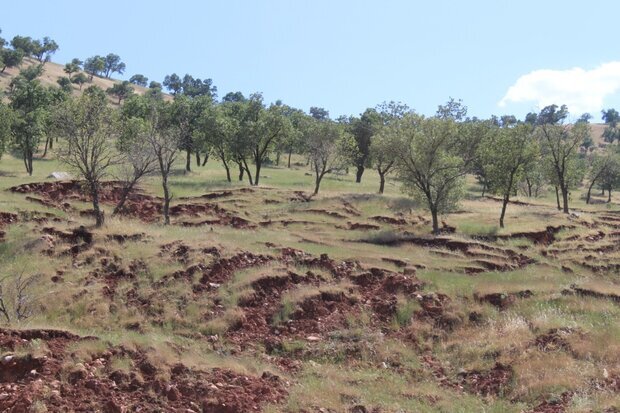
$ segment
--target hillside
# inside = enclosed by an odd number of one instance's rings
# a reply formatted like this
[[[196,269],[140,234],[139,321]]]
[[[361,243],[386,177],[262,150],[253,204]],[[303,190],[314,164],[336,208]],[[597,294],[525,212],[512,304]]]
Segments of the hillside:
[[[58,86],[57,80],[68,75],[63,71],[64,65],[59,64],[52,62],[46,62],[44,68],[44,72],[40,79],[44,85],[49,85]],[[0,90],[4,92],[7,90],[12,78],[19,74],[20,69],[35,64],[40,63],[32,58],[26,58],[20,68],[7,68],[4,73],[0,73]],[[94,85],[106,90],[119,81],[114,79],[103,78],[94,76],[92,83],[88,83],[83,86],[82,90],[86,89],[89,85]],[[149,89],[136,85],[132,85],[135,93],[142,94]],[[73,94],[78,96],[81,92],[77,85],[73,85]],[[112,105],[117,105],[117,100],[111,96],[109,100]]]
[[[108,217],[118,194],[114,182],[106,183],[102,200],[108,216],[105,228],[94,229],[87,198],[78,182],[55,182],[44,177],[61,166],[53,159],[41,163],[31,178],[21,172],[20,160],[8,156],[0,164],[0,208],[2,220],[0,252],[4,272],[25,276],[21,284],[2,283],[11,323],[0,331],[0,410],[18,412],[102,411],[108,413],[131,411],[200,413],[282,412],[383,412],[488,412],[503,413],[616,412],[620,401],[620,289],[617,278],[620,261],[620,199],[616,194],[609,205],[597,193],[594,204],[585,205],[582,189],[572,194],[575,215],[559,214],[551,192],[534,199],[518,199],[509,206],[506,229],[496,228],[499,201],[481,196],[473,182],[459,210],[444,218],[444,235],[430,238],[429,215],[410,199],[402,196],[395,181],[388,182],[385,196],[375,194],[379,177],[369,170],[361,184],[355,184],[353,174],[327,177],[322,194],[311,199],[302,191],[313,187],[305,167],[266,167],[263,186],[250,188],[241,183],[227,183],[221,167],[213,162],[189,175],[179,163],[171,183],[175,191],[171,227],[160,226],[160,186],[156,177],[147,178],[120,217]],[[11,291],[31,279],[24,302],[28,317],[16,322],[10,303]]]

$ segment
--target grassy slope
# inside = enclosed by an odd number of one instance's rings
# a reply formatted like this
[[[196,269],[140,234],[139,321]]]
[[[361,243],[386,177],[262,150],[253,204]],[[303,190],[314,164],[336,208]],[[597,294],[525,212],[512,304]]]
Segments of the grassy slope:
[[[65,64],[59,64],[52,62],[46,62],[44,68],[46,69],[40,79],[44,85],[49,85],[58,86],[57,80],[61,77],[66,77],[67,75],[63,70]],[[0,73],[0,91],[6,91],[10,83],[12,78],[18,75],[20,70],[30,65],[40,63],[34,59],[26,58],[21,67],[7,68],[4,73]],[[119,81],[114,79],[101,78],[94,76],[92,83],[87,83],[83,86],[83,90],[92,84],[106,90]],[[145,92],[147,88],[135,85],[132,85],[135,92],[141,94]],[[81,92],[77,85],[73,85],[73,94],[78,96]],[[110,103],[116,105],[117,101],[114,97],[110,97]]]
[[[576,284],[618,293],[617,273],[593,273],[577,265],[586,253],[580,252],[579,241],[562,240],[597,233],[555,210],[553,193],[531,201],[534,206],[509,206],[506,230],[496,230],[499,203],[476,196],[478,188],[473,182],[459,212],[443,218],[457,229],[456,239],[469,240],[471,235],[496,232],[500,234],[543,229],[548,225],[578,225],[559,234],[560,241],[547,248],[520,239],[497,242],[497,247],[518,249],[538,262],[518,270],[465,275],[461,269],[471,264],[471,258],[458,253],[410,245],[391,247],[355,242],[359,238],[395,233],[396,229],[385,224],[379,232],[349,231],[337,228],[343,220],[305,211],[309,208],[342,211],[342,200],[348,200],[361,214],[348,219],[371,223],[370,216],[402,214],[411,223],[428,214],[402,195],[394,181],[388,183],[385,197],[374,195],[379,182],[374,171],[367,171],[361,184],[355,184],[351,175],[326,177],[319,197],[309,205],[287,202],[293,190],[311,190],[313,180],[305,167],[297,166],[292,170],[276,166],[263,169],[262,190],[217,201],[220,205],[255,223],[268,218],[304,220],[308,223],[244,230],[221,226],[186,228],[145,224],[135,219],[110,219],[104,229],[95,232],[98,240],[111,233],[146,233],[150,241],[119,245],[103,241],[103,247],[124,260],[143,259],[150,267],[150,277],[119,283],[114,314],[101,296],[102,281],[87,276],[94,266],[74,266],[69,257],[44,257],[22,247],[39,236],[37,226],[27,222],[10,227],[0,253],[5,263],[0,271],[5,275],[23,268],[43,273],[45,282],[40,288],[46,310],[19,327],[51,326],[97,336],[112,343],[148,347],[158,363],[179,361],[201,367],[221,366],[252,374],[271,369],[292,382],[288,400],[282,405],[269,406],[268,411],[295,411],[312,406],[343,411],[356,403],[389,411],[466,412],[517,412],[569,390],[578,392],[567,408],[573,412],[599,411],[620,401],[612,392],[592,390],[591,383],[602,378],[603,371],[620,372],[619,307],[610,300],[561,295],[562,290]],[[152,283],[186,266],[159,256],[159,245],[180,240],[193,247],[218,246],[227,256],[241,250],[270,254],[274,252],[264,242],[297,248],[316,255],[324,253],[337,260],[356,258],[362,265],[398,269],[381,260],[386,257],[400,259],[426,267],[417,274],[426,284],[425,291],[447,294],[452,299],[448,312],[461,323],[453,330],[438,329],[422,321],[408,322],[415,305],[402,296],[400,315],[394,326],[378,334],[362,315],[350,320],[346,328],[316,344],[292,340],[287,344],[290,357],[302,363],[300,373],[281,372],[260,350],[229,354],[234,345],[223,343],[216,352],[205,339],[196,338],[196,332],[223,334],[240,313],[236,300],[249,291],[251,280],[283,271],[276,265],[241,271],[217,293],[225,310],[223,314],[205,321],[205,310],[213,308],[213,296],[195,296],[180,310],[175,303],[190,294],[190,284],[175,283],[160,291]],[[428,351],[445,367],[448,378],[456,380],[460,370],[490,369],[496,361],[513,366],[516,375],[500,397],[481,397],[441,387],[421,359]],[[23,174],[21,162],[8,155],[0,163],[0,211],[48,211],[73,222],[56,225],[62,228],[93,224],[88,217],[43,208],[3,189],[22,183],[44,181],[49,172],[64,169],[54,160],[35,161],[35,176]],[[246,183],[226,183],[223,169],[214,161],[190,174],[183,174],[181,159],[171,184],[176,198],[194,196],[213,190],[246,187]],[[532,289],[535,297],[518,301],[506,311],[472,300],[474,293],[511,292]],[[559,327],[572,329],[566,335],[572,350],[542,351],[531,344],[538,336]],[[600,214],[619,210],[617,194],[611,204],[584,205],[582,190],[572,192],[573,207],[583,211],[578,222],[593,222]],[[134,288],[162,311],[156,324],[151,316],[125,303],[124,294]],[[160,194],[159,181],[154,176],[143,183],[146,192]],[[429,232],[428,224],[414,224],[399,229],[422,235]],[[301,292],[283,297],[283,306],[295,308]],[[65,271],[63,285],[48,281],[58,268]],[[343,355],[364,342],[362,353],[352,361]],[[476,311],[486,320],[480,324],[467,321],[467,314]],[[542,252],[553,249],[570,249],[556,259]],[[124,327],[137,322],[144,328],[139,334]],[[620,263],[618,251],[606,254],[605,259]],[[210,263],[207,256],[192,256],[194,260]],[[334,279],[330,288],[347,288]],[[409,333],[416,337],[417,345],[405,339]],[[570,267],[574,272],[561,271],[561,264]],[[80,210],[89,207],[84,204],[74,203]],[[601,244],[618,242],[607,238]],[[167,343],[175,343],[174,353]]]

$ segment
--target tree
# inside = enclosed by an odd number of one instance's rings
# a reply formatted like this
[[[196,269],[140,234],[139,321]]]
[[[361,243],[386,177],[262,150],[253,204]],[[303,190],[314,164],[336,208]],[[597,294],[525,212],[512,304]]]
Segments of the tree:
[[[244,102],[246,99],[243,94],[242,92],[238,91],[236,92],[230,92],[225,95],[222,99],[222,102]]]
[[[578,150],[586,136],[589,136],[589,125],[584,123],[577,123],[573,125],[568,125],[548,123],[543,123],[537,129],[537,133],[538,137],[541,142],[542,149],[552,174],[553,182],[561,192],[563,201],[563,213],[569,213],[569,190],[576,182],[580,181],[581,162],[578,158]]]
[[[67,93],[71,93],[72,89],[72,82],[70,78],[68,77],[60,77],[56,80],[61,89],[62,90]]]
[[[96,55],[97,56],[90,57],[85,60],[83,66],[84,70],[89,76],[89,82],[92,82],[94,76],[100,76],[104,71],[106,67],[106,60],[102,56]]]
[[[5,151],[7,143],[10,141],[13,122],[13,114],[11,108],[0,101],[0,159]]]
[[[21,50],[24,56],[30,56],[34,53],[36,46],[32,38],[28,36],[29,37],[20,36],[18,35],[13,38],[11,42],[11,46],[12,46],[14,50]]]
[[[319,120],[315,118],[308,121],[308,125],[305,128],[305,139],[312,169],[315,175],[315,186],[313,194],[317,196],[323,176],[341,167],[346,160],[343,154],[343,148],[351,150],[347,147],[355,144],[353,138],[349,135],[345,135],[343,131],[343,126],[328,119]]]
[[[318,107],[310,107],[309,112],[312,117],[317,120],[325,120],[329,119],[329,113],[326,109]]]
[[[620,121],[620,114],[616,109],[610,108],[611,109],[602,110],[602,119],[605,123],[606,127],[603,133],[603,137],[606,142],[612,143],[616,140],[620,141],[620,129],[618,128],[618,124]]]
[[[14,114],[14,121],[12,125],[12,133],[14,145],[21,155],[28,174],[32,176],[33,170],[33,158],[43,136],[45,136],[48,107],[51,101],[51,96],[48,90],[42,86],[39,80],[35,77],[36,71],[36,67],[31,67],[30,70],[24,71],[12,81],[9,91],[10,106]]]
[[[181,93],[182,89],[182,82],[180,77],[175,73],[171,75],[166,75],[163,82],[163,86],[168,90],[175,96],[180,93]]]
[[[272,104],[265,110],[260,111],[256,130],[252,137],[252,155],[255,166],[254,185],[259,185],[261,168],[264,161],[270,153],[277,147],[279,143],[295,132],[289,119],[285,114],[285,109],[282,105]]]
[[[432,216],[432,226],[434,235],[440,233],[438,215],[448,212],[454,208],[463,194],[464,177],[468,172],[476,154],[478,143],[481,138],[476,132],[475,125],[460,124],[442,112],[439,117],[431,118],[426,118],[413,114],[408,114],[399,122],[401,137],[403,141],[399,155],[398,172],[403,184],[403,190],[426,202]]]
[[[202,80],[187,74],[181,79],[176,73],[170,75],[166,75],[163,82],[163,86],[167,88],[174,96],[181,94],[191,97],[208,96],[214,99],[216,97],[217,89],[212,83],[212,79],[206,79]]]
[[[504,229],[504,221],[506,209],[512,194],[516,192],[517,185],[523,178],[526,170],[533,162],[539,150],[533,135],[533,126],[526,124],[520,124],[512,126],[499,128],[493,128],[493,133],[488,133],[480,146],[482,162],[490,178],[489,182],[490,190],[502,196],[502,207],[499,220],[500,227]]]
[[[360,183],[361,179],[366,167],[370,166],[370,148],[372,139],[381,121],[380,115],[375,109],[369,108],[357,118],[353,118],[349,121],[350,131],[355,140],[356,144],[351,155],[351,160],[356,168],[356,183]]]
[[[124,81],[119,83],[115,83],[114,85],[106,90],[106,94],[107,93],[118,98],[118,104],[120,105],[121,101],[131,95],[134,91],[134,89],[128,81]]]
[[[566,105],[562,105],[559,109],[557,105],[553,104],[545,107],[541,110],[537,117],[537,125],[554,125],[561,124],[567,118],[569,114],[568,109]]]
[[[612,190],[616,189],[620,187],[620,157],[615,153],[610,155],[607,168],[605,168],[602,174],[600,179],[601,183],[601,188],[608,191],[608,196],[607,203],[610,203],[612,198]]]
[[[134,84],[139,86],[146,87],[148,83],[148,78],[145,76],[141,74],[134,74],[129,80],[130,83]]]
[[[520,189],[523,194],[528,197],[538,197],[541,191],[548,182],[544,163],[540,162],[541,159],[540,154],[537,154],[533,163],[524,171],[522,180],[520,183]]]
[[[129,118],[123,118],[121,122],[121,132],[120,137],[117,143],[117,148],[122,157],[117,173],[117,177],[122,183],[122,187],[118,202],[113,211],[113,216],[121,212],[128,197],[140,180],[146,175],[156,171],[156,160],[148,139],[148,124],[143,118],[131,116],[131,111],[128,111]],[[138,97],[138,99],[144,100],[149,98]]]
[[[164,219],[164,225],[170,224],[169,207],[172,198],[172,194],[169,187],[168,179],[177,156],[180,139],[181,135],[178,127],[167,120],[167,104],[161,101],[151,99],[149,111],[150,112],[147,126],[146,139],[150,146],[157,162],[157,166],[161,176],[164,195],[163,213]]]
[[[76,73],[80,71],[83,64],[83,63],[80,59],[76,58],[75,58],[70,62],[65,64],[63,71],[69,75],[70,76],[74,73]]]
[[[50,61],[51,57],[59,48],[58,44],[52,39],[46,36],[44,37],[42,42],[36,39],[33,43],[33,55],[39,62],[44,63]]]
[[[439,105],[436,113],[436,117],[440,119],[451,119],[455,121],[460,121],[465,120],[467,113],[468,108],[463,103],[461,99],[455,100],[454,98],[450,97],[448,102],[444,105]]]
[[[84,73],[78,73],[72,77],[70,81],[74,84],[77,84],[80,90],[82,90],[83,85],[88,82],[88,79]]]
[[[103,73],[106,78],[110,78],[113,73],[123,74],[126,67],[125,63],[122,62],[120,56],[113,53],[110,53],[103,58],[104,62]]]
[[[303,133],[302,129],[307,119],[307,115],[302,110],[293,108],[286,105],[282,105],[282,113],[290,123],[291,127],[289,133],[282,137],[277,144],[276,152],[277,152],[276,164],[279,164],[280,151],[287,154],[287,167],[291,169],[291,157],[294,152],[300,153],[304,152]]]
[[[235,133],[232,120],[227,116],[226,109],[226,103],[220,105],[213,105],[206,107],[201,116],[199,122],[200,122],[199,129],[211,153],[221,161],[225,169],[226,173],[227,181],[231,183],[230,164],[233,156],[231,148],[231,143]]]
[[[0,50],[0,60],[2,64],[2,69],[0,73],[4,73],[7,67],[8,68],[20,66],[23,60],[24,52],[20,49],[11,50],[7,49]]]
[[[197,136],[199,132],[200,117],[207,106],[213,105],[210,96],[204,96],[192,98],[182,94],[176,96],[170,108],[170,113],[173,120],[178,126],[180,135],[179,149],[186,152],[186,172],[191,172],[191,154],[196,151],[198,146],[197,141]]]
[[[116,120],[112,109],[108,107],[105,95],[101,89],[93,86],[87,89],[81,97],[67,100],[56,113],[54,117],[56,127],[65,138],[66,144],[59,152],[59,159],[77,172],[86,182],[87,189],[91,199],[96,220],[96,226],[101,227],[104,222],[104,215],[99,204],[100,198],[101,182],[108,174],[110,167],[116,163],[118,159],[109,137],[117,134]]]
[[[381,119],[381,123],[376,134],[371,143],[370,150],[370,158],[379,175],[380,179],[379,193],[383,195],[385,187],[385,178],[395,168],[401,141],[399,139],[400,134],[398,121],[410,111],[408,106],[399,102],[390,101],[381,103],[375,108]]]
[[[596,184],[600,183],[604,176],[607,175],[607,171],[611,168],[613,168],[616,155],[611,153],[606,154],[601,156],[596,154],[592,155],[590,162],[590,167],[589,174],[590,182],[587,193],[586,198],[586,203],[589,204],[591,199],[591,192],[593,188]],[[604,184],[600,186],[604,188]]]
[[[379,193],[384,194],[386,176],[393,170],[396,165],[397,153],[399,149],[399,132],[396,125],[386,125],[380,129],[373,139],[370,148],[370,152],[373,164],[379,175],[380,179]]]

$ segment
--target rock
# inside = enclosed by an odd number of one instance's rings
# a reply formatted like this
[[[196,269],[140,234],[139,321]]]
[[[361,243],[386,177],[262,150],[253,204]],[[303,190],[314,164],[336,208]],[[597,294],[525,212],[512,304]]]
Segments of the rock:
[[[357,405],[350,409],[350,412],[353,413],[368,413],[368,410],[362,405]]]
[[[121,406],[115,401],[111,399],[104,405],[103,409],[103,413],[124,413],[125,409]]]
[[[68,180],[72,179],[72,175],[67,172],[53,172],[48,176],[47,177],[48,179],[67,180]]]
[[[167,398],[171,401],[175,401],[179,400],[180,396],[179,390],[176,387],[170,386],[166,393]]]
[[[306,340],[310,342],[317,342],[321,340],[321,338],[317,336],[311,335],[310,335],[306,337]]]

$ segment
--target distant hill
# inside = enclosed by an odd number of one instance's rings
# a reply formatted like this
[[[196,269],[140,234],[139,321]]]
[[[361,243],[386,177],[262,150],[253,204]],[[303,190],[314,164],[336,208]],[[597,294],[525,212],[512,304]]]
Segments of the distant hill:
[[[59,64],[52,62],[46,62],[44,68],[44,74],[39,78],[44,85],[53,85],[58,86],[57,79],[68,76],[64,71],[64,65]],[[23,64],[19,67],[7,68],[4,73],[0,73],[0,89],[3,93],[7,91],[8,86],[13,78],[18,75],[20,70],[34,64],[40,63],[33,58],[25,58]],[[95,85],[105,90],[111,87],[116,83],[120,83],[120,80],[103,78],[94,76],[92,82],[83,85],[82,90],[84,90],[90,86]],[[132,85],[135,93],[142,94],[149,89],[136,85]],[[73,94],[77,96],[81,94],[79,87],[73,84]],[[117,105],[117,99],[113,97],[109,97],[110,104]]]

